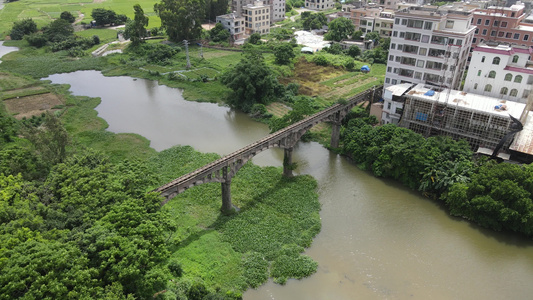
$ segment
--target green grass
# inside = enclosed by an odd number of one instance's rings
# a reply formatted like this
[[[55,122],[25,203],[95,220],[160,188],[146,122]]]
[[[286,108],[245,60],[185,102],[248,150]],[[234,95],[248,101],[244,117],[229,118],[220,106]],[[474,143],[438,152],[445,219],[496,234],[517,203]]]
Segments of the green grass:
[[[172,256],[182,264],[184,275],[178,282],[185,282],[197,278],[209,286],[229,290],[241,291],[248,286],[257,286],[265,282],[269,275],[268,265],[276,261],[283,261],[288,254],[294,258],[294,262],[287,266],[276,268],[276,276],[281,284],[288,278],[302,278],[316,272],[316,263],[300,253],[310,245],[313,237],[320,231],[319,202],[316,192],[316,181],[308,176],[298,176],[288,180],[281,176],[281,168],[270,167],[262,168],[248,163],[232,180],[232,202],[242,210],[233,216],[225,216],[220,213],[221,202],[220,183],[204,184],[190,189],[174,198],[164,207],[171,215],[180,216],[176,220],[178,229],[172,236],[171,246]],[[152,158],[150,165],[160,173],[160,182],[164,183],[180,175],[191,171],[217,158],[215,154],[201,154],[186,146],[172,148],[161,152]]]
[[[117,30],[111,29],[107,29],[103,28],[105,29],[89,29],[81,31],[76,32],[74,33],[78,36],[90,38],[95,35],[97,35],[100,39],[100,44],[96,46],[99,47],[106,43],[112,42],[117,40]]]
[[[87,24],[92,20],[91,13],[94,8],[103,8],[113,10],[118,14],[124,14],[130,18],[134,18],[133,4],[140,4],[144,11],[149,17],[149,21],[148,28],[159,27],[162,23],[153,10],[154,4],[160,2],[156,0],[142,0],[134,2],[127,0],[107,0],[101,3],[95,3],[91,0],[32,0],[21,0],[5,4],[5,7],[0,12],[0,39],[9,34],[10,29],[15,21],[26,18],[32,18],[37,24],[39,28],[48,24],[55,19],[59,17],[61,12],[66,11],[72,12],[74,16],[78,17],[78,13],[84,14],[82,21]]]

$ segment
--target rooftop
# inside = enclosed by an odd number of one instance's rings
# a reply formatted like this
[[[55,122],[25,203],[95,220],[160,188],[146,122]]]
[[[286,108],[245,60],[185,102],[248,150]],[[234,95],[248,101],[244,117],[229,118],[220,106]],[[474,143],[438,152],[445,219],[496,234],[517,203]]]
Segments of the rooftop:
[[[524,127],[522,131],[516,134],[515,138],[510,148],[512,150],[533,155],[533,114],[528,114],[523,125]]]
[[[435,92],[433,96],[426,95],[424,94],[433,88],[428,87],[423,84],[418,84],[406,94],[412,98],[435,102],[459,107],[466,110],[479,111],[506,118],[510,115],[518,119],[519,119],[526,106],[526,104],[495,98],[454,90],[449,90],[449,96],[447,97],[448,89],[445,89],[441,92]],[[495,108],[501,106],[500,109]]]
[[[392,92],[392,95],[396,96],[400,96],[404,94],[413,84],[409,83],[403,83],[401,84],[393,85],[386,88],[388,91]]]

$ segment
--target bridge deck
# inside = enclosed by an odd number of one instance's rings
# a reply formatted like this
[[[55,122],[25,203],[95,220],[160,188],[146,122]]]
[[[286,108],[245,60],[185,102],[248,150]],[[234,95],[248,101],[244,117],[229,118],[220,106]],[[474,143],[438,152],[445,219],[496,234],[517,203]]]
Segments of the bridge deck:
[[[163,193],[168,190],[172,189],[179,184],[190,180],[205,174],[211,173],[213,169],[218,169],[222,166],[226,166],[240,158],[242,155],[254,150],[255,149],[261,150],[260,146],[279,140],[292,132],[315,125],[326,120],[331,116],[343,110],[349,109],[366,100],[371,91],[372,93],[376,89],[364,91],[349,99],[346,105],[336,104],[321,111],[305,119],[291,125],[267,136],[238,150],[212,162],[192,172],[179,177],[164,185],[154,190],[154,191]]]

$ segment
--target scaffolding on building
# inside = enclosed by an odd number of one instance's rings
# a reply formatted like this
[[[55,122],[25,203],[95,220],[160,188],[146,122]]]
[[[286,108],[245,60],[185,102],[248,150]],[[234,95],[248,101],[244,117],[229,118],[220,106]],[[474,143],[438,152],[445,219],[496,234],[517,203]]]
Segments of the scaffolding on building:
[[[459,91],[446,89],[432,93],[427,92],[434,89],[420,84],[406,93],[400,126],[410,129],[426,136],[447,135],[457,140],[464,139],[470,144],[473,150],[480,148],[494,149],[509,130],[512,123],[511,115],[519,118],[525,108],[525,104],[507,101]],[[506,150],[509,146],[510,140],[503,145]]]

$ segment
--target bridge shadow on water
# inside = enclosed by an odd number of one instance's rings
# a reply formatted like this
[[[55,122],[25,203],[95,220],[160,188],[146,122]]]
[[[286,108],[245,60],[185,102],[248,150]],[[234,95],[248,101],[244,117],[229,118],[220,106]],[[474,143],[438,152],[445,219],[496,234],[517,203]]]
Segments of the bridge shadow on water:
[[[168,248],[172,253],[181,248],[184,248],[197,241],[209,232],[222,230],[225,224],[235,218],[239,218],[244,213],[254,208],[259,204],[264,203],[264,200],[288,184],[294,181],[294,177],[287,178],[280,175],[280,179],[276,181],[274,185],[271,185],[262,192],[238,208],[239,211],[229,215],[225,215],[220,210],[216,219],[202,230],[198,232],[191,234],[184,239]],[[220,203],[221,194],[219,191],[213,198],[217,198],[217,203]],[[178,201],[177,197],[176,197],[170,201]],[[211,183],[213,184],[220,185],[217,183]]]

